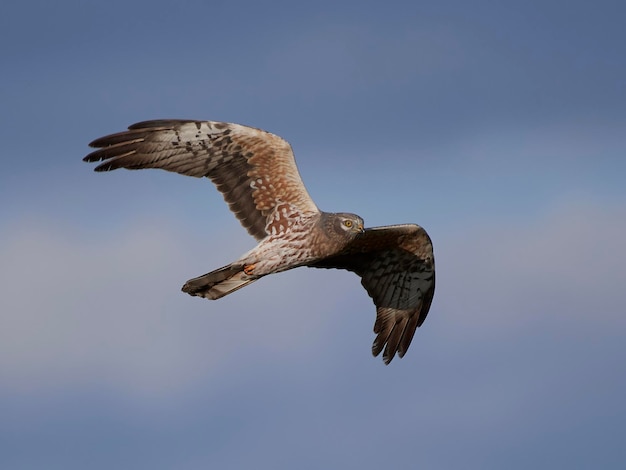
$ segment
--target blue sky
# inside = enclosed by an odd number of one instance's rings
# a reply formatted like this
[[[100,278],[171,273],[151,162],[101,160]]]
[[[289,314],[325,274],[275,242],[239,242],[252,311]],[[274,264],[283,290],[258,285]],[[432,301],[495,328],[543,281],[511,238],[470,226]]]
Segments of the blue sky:
[[[425,2],[160,2],[17,2],[3,6],[0,16],[1,100],[0,256],[0,467],[9,469],[384,468],[619,468],[626,459],[625,293],[626,169],[626,7],[619,1]],[[424,226],[434,240],[438,284],[430,314],[405,357],[386,367],[370,355],[374,308],[354,274],[302,269],[271,276],[215,303],[181,294],[183,281],[232,261],[254,245],[209,182],[156,171],[97,174],[82,160],[90,140],[153,117],[227,120],[266,129],[290,140],[308,190],[323,210],[358,212],[369,226],[413,222]]]

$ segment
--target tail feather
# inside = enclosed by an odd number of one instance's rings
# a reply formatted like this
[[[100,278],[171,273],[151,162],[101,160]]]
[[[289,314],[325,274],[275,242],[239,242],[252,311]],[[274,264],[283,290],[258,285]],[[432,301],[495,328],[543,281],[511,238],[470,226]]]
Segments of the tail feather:
[[[231,264],[218,269],[198,277],[188,280],[182,288],[182,291],[194,296],[198,296],[213,300],[218,299],[239,289],[258,279],[257,277],[251,277],[245,274],[243,270],[244,266],[241,264]]]

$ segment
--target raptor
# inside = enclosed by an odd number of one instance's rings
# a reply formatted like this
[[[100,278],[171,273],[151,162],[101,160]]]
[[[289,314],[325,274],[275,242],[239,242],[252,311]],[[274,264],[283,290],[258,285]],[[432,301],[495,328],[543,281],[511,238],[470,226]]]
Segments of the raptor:
[[[355,214],[326,212],[319,210],[307,191],[298,172],[291,146],[281,137],[256,128],[226,122],[182,120],[152,120],[131,125],[128,130],[96,139],[89,145],[98,149],[83,158],[88,162],[101,162],[94,170],[100,172],[121,168],[132,169],[157,168],[193,177],[207,177],[213,182],[243,226],[258,242],[257,246],[230,264],[187,281],[181,289],[188,294],[209,299],[219,299],[267,275],[302,266],[345,269],[356,273],[376,306],[375,335],[372,352],[376,357],[382,352],[386,365],[397,355],[402,358],[408,349],[416,330],[425,320],[433,298],[435,282],[434,259],[431,239],[422,227],[412,224],[365,228],[363,219]]]

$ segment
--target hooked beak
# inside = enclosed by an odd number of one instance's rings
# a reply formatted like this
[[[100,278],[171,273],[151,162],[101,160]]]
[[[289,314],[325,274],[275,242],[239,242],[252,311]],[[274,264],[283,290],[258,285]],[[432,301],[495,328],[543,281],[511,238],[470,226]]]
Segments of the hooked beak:
[[[365,230],[362,224],[358,224],[357,227],[358,232],[361,234],[365,233]]]

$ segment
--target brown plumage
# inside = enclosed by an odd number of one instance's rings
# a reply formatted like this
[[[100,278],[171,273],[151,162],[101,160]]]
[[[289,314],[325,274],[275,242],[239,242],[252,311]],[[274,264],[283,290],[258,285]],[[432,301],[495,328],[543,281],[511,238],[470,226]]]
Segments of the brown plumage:
[[[222,297],[266,275],[302,266],[345,269],[355,272],[377,307],[377,317],[373,328],[377,336],[371,349],[375,357],[383,351],[383,360],[387,365],[396,354],[404,356],[416,330],[425,320],[433,297],[435,280],[432,244],[425,230],[414,224],[398,225],[365,229],[359,216],[348,213],[328,213],[320,211],[310,197],[301,180],[290,145],[280,137],[258,129],[236,124],[208,121],[157,120],[134,124],[126,131],[96,139],[90,145],[99,149],[86,156],[83,161],[93,162],[102,161],[94,170],[158,168],[194,177],[207,177],[213,181],[240,222],[260,244],[231,264],[186,282],[182,289],[191,295],[214,299]]]

